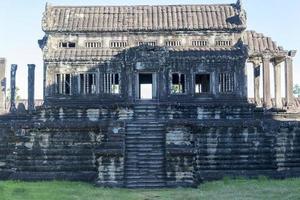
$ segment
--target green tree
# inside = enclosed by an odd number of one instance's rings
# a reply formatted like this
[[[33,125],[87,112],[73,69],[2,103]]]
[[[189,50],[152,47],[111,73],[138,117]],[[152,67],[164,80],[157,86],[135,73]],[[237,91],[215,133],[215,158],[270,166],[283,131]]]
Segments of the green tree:
[[[295,95],[295,96],[300,97],[300,85],[299,84],[295,84],[297,85],[294,85],[293,92]]]
[[[7,89],[6,96],[6,102],[10,102],[10,89]],[[21,98],[19,95],[19,90],[20,90],[17,86],[16,88],[16,101],[20,100]]]

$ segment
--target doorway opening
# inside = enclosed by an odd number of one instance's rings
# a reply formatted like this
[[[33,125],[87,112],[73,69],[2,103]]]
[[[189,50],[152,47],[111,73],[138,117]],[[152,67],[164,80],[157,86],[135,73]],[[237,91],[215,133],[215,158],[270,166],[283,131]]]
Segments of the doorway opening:
[[[209,93],[210,91],[210,74],[196,74],[195,77],[195,92],[196,94]]]
[[[153,99],[153,75],[150,73],[143,73],[139,74],[139,99],[145,100],[149,100]]]

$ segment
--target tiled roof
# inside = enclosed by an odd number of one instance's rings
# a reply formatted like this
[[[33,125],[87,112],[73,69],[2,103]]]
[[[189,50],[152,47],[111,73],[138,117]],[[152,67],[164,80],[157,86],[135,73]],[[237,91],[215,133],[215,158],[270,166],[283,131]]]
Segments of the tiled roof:
[[[263,34],[255,32],[256,31],[245,31],[243,35],[243,41],[248,47],[250,55],[253,54],[257,54],[266,52],[277,53],[283,51],[282,47],[277,46],[276,42],[273,41],[272,38],[264,36]]]
[[[214,5],[186,5],[152,6],[47,6],[43,19],[43,30],[46,31],[73,32],[96,31],[147,31],[170,30],[242,30],[246,28],[246,17],[244,11],[236,4],[218,4]]]

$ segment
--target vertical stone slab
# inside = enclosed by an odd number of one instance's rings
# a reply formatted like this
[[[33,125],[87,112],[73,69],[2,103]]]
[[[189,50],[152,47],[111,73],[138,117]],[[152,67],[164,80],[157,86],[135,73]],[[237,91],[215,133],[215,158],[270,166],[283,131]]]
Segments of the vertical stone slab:
[[[6,80],[5,76],[6,66],[6,60],[4,58],[0,58],[0,79],[1,83],[0,100],[0,113],[4,113],[6,110]]]
[[[267,108],[270,108],[272,106],[271,102],[270,85],[270,57],[264,57],[263,60],[263,106]]]
[[[254,81],[254,100],[256,104],[256,105],[260,105],[261,101],[260,100],[260,90],[259,92],[260,84],[261,69],[260,62],[258,61],[254,61],[253,64]]]
[[[286,57],[285,62],[285,80],[286,98],[286,106],[291,106],[293,103],[293,62],[292,57]]]
[[[34,97],[35,92],[34,88],[35,80],[35,65],[33,64],[28,64],[28,111],[33,111],[35,106]]]
[[[11,67],[11,83],[10,88],[11,92],[10,103],[10,112],[16,112],[16,76],[17,66],[16,64],[12,64]]]
[[[243,77],[242,84],[243,82],[243,87],[241,87],[242,91],[241,90],[242,94],[242,98],[243,98],[247,99],[248,97],[248,83],[247,85],[248,81],[247,67],[247,63],[246,60],[243,60],[242,65],[243,63],[242,74],[242,79]],[[233,84],[235,84],[234,82]]]
[[[282,108],[281,90],[281,64],[279,63],[274,63],[274,78],[275,88],[274,86],[275,90],[275,107],[278,108]]]

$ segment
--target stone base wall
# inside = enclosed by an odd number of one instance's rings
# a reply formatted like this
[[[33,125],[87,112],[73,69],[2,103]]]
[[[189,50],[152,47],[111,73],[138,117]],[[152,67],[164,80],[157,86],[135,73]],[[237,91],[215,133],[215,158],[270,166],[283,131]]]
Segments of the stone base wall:
[[[238,176],[249,177],[267,176],[273,178],[300,177],[300,122],[280,122],[272,120],[261,121],[251,120],[246,122],[238,120],[234,122],[218,121],[202,122],[187,124],[174,123],[169,125],[170,127],[167,133],[167,148],[169,152],[167,156],[168,166],[167,170],[169,175],[168,178],[172,180],[176,183],[190,183],[192,173],[194,185],[204,181],[221,179],[225,176],[240,177]]]
[[[14,149],[15,145],[13,141],[15,137],[14,133],[11,129],[11,124],[9,123],[2,123],[4,124],[0,124],[0,179],[7,179],[13,170],[13,168],[14,158],[12,153]]]
[[[123,144],[124,128],[122,123],[94,123],[84,122],[80,123],[76,122],[64,122],[54,121],[52,122],[39,123],[21,122],[16,122],[7,129],[1,129],[0,142],[1,140],[0,169],[0,178],[5,179],[38,180],[52,180],[56,179],[63,180],[76,180],[94,182],[96,180],[106,185],[120,181],[119,171],[122,170],[123,162]]]
[[[101,186],[114,186],[121,187],[126,186],[125,175],[126,151],[125,138],[127,133],[126,128],[128,123],[140,117],[148,124],[147,117],[164,125],[165,154],[164,158],[165,174],[165,185],[169,187],[182,186],[195,186],[204,181],[220,179],[226,176],[235,176],[256,177],[262,175],[276,178],[293,177],[300,177],[300,122],[286,119],[287,115],[276,115],[276,120],[263,113],[250,113],[251,109],[225,107],[206,109],[205,113],[202,106],[187,106],[183,109],[179,106],[164,106],[159,108],[151,107],[157,109],[157,113],[150,110],[151,116],[144,116],[142,110],[147,108],[139,107],[139,115],[133,106],[124,107],[84,109],[59,108],[51,110],[47,109],[39,110],[34,115],[2,116],[0,122],[0,179],[43,180],[77,180],[93,182]],[[82,113],[81,120],[78,113]],[[281,117],[285,121],[280,121]]]

